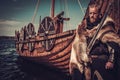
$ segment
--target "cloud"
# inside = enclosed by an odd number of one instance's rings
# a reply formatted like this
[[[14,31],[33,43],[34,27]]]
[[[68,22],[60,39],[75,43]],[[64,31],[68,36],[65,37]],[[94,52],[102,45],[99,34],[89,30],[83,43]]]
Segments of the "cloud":
[[[0,21],[0,25],[6,25],[11,26],[16,25],[21,23],[21,22],[13,20],[5,20],[1,19]]]
[[[20,29],[22,25],[20,24],[24,23],[19,21],[13,20],[8,20],[0,19],[0,36],[13,36],[14,34],[15,29],[16,30],[20,30]]]
[[[23,22],[14,20],[8,20],[0,19],[0,36],[14,36],[15,34],[15,30],[19,30],[20,31],[23,26],[24,28],[25,24],[27,26],[29,22],[25,21],[27,22]],[[34,24],[36,32],[37,32],[39,25],[38,24]]]

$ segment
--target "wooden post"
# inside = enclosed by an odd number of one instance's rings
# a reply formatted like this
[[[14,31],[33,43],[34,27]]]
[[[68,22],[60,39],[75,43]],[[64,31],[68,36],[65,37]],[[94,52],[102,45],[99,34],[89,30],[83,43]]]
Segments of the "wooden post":
[[[54,14],[55,4],[55,0],[52,0],[51,11],[51,17],[54,18]]]

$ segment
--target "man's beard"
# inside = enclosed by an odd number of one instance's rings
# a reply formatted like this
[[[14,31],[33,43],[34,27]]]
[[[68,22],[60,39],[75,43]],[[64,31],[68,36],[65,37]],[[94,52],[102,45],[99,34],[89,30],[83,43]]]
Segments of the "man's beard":
[[[91,29],[95,26],[96,26],[100,23],[101,19],[102,18],[96,18],[98,19],[93,22],[91,22],[89,16],[87,19],[87,29]]]
[[[92,17],[90,19],[91,24],[92,23],[93,23],[97,21],[98,20]]]

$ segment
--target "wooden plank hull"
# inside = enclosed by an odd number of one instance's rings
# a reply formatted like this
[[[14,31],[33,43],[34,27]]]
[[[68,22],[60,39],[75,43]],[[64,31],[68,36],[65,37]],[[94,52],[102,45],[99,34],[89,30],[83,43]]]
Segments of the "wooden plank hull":
[[[71,30],[71,31],[64,32],[59,34],[53,35],[51,35],[53,36],[51,37],[55,39],[53,48],[49,51],[46,51],[44,48],[41,44],[41,41],[43,40],[40,40],[41,38],[37,36],[34,38],[33,39],[31,42],[26,40],[26,41],[21,42],[17,42],[16,45],[17,51],[19,54],[21,56],[25,58],[41,64],[42,64],[52,67],[60,69],[62,72],[69,73],[69,65],[70,55],[73,39],[74,41],[75,34],[75,30]],[[29,44],[34,44],[33,48],[35,49],[33,51],[29,51]],[[37,41],[34,41],[35,40]]]

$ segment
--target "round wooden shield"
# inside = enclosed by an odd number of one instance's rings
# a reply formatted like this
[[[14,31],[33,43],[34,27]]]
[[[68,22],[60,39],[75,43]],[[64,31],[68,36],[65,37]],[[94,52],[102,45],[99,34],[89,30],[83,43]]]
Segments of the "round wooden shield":
[[[27,27],[27,31],[28,35],[34,35],[35,33],[34,25],[31,23],[29,23]]]
[[[45,17],[42,21],[39,27],[39,28],[38,32],[39,36],[43,36],[45,40],[41,42],[42,45],[46,50],[47,51],[51,50],[53,48],[55,40],[53,39],[48,39],[48,36],[54,34],[55,34],[55,28],[53,20],[49,17]]]
[[[42,21],[39,27],[38,34],[39,32],[39,36],[45,36],[53,34],[55,34],[55,29],[53,21],[50,17],[45,17]]]

